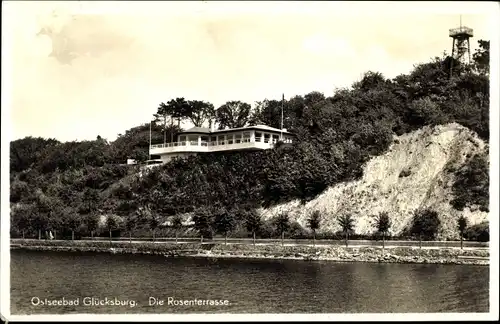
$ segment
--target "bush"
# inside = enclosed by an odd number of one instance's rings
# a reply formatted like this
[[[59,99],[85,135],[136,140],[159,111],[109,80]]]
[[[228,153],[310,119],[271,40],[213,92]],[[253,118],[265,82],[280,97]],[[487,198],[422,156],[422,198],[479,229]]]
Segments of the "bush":
[[[453,193],[455,198],[451,201],[453,207],[458,210],[462,210],[466,207],[479,206],[480,210],[485,211],[489,211],[489,167],[488,154],[477,154],[466,159],[466,163],[456,172],[456,179],[452,187]]]
[[[437,212],[431,209],[422,209],[416,211],[413,217],[411,228],[410,230],[411,234],[426,240],[431,240],[435,239],[440,227],[441,223]]]
[[[408,169],[404,169],[400,172],[399,177],[400,178],[405,177],[409,177],[407,176],[411,175],[411,171]]]
[[[484,242],[489,242],[489,223],[490,222],[486,221],[479,224],[473,225],[466,229],[464,236],[467,240],[473,241]]]

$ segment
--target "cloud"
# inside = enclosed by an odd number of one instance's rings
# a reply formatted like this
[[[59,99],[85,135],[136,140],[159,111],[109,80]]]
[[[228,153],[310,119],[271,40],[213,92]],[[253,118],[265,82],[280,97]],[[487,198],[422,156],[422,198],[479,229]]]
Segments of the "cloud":
[[[134,39],[125,34],[120,33],[114,30],[111,24],[107,24],[107,19],[105,17],[96,15],[78,15],[65,20],[63,24],[59,23],[49,22],[43,26],[37,34],[37,36],[48,36],[52,42],[52,50],[49,56],[52,57],[62,64],[71,64],[73,60],[86,57],[98,57],[108,52],[125,51],[132,45]]]

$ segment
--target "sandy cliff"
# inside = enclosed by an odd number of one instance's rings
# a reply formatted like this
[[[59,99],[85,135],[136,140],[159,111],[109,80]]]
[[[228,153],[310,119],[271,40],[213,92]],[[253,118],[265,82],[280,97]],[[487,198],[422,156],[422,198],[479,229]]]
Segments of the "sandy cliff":
[[[340,212],[350,212],[356,220],[355,231],[362,234],[374,232],[372,216],[386,210],[390,214],[393,225],[391,229],[392,234],[397,234],[410,224],[413,212],[420,207],[430,207],[438,212],[442,223],[440,238],[456,238],[456,219],[463,213],[472,225],[487,219],[488,213],[479,211],[477,208],[467,209],[461,212],[453,209],[449,202],[453,199],[451,188],[455,176],[450,170],[459,168],[465,161],[467,156],[484,151],[487,145],[474,133],[462,126],[454,123],[446,125],[433,127],[425,127],[417,131],[394,138],[393,143],[386,154],[372,158],[365,166],[363,178],[355,181],[332,186],[315,199],[302,206],[297,200],[262,211],[263,217],[267,219],[273,217],[282,210],[288,211],[292,220],[298,221],[304,227],[310,211],[317,209],[323,213],[322,230],[336,231],[340,229],[335,218]]]

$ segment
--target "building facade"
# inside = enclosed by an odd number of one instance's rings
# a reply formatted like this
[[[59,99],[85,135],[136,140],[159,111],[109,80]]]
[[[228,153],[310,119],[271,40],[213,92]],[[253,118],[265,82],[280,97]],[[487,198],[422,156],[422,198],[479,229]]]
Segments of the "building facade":
[[[263,125],[255,125],[246,127],[222,130],[211,130],[207,128],[195,127],[177,134],[176,141],[172,143],[156,144],[150,146],[150,154],[159,156],[161,158],[153,161],[166,163],[177,157],[186,157],[195,154],[207,152],[236,151],[246,151],[270,149],[280,140],[284,143],[293,143],[294,136],[285,129],[278,129]]]

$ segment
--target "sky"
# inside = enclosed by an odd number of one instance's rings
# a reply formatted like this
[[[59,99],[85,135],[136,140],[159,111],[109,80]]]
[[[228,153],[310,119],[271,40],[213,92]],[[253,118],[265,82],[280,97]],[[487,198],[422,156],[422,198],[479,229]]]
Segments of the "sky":
[[[459,27],[461,14],[463,24],[474,29],[474,36],[471,40],[471,54],[475,50],[479,39],[492,39],[492,16],[497,8],[495,3],[441,2],[378,2],[374,3],[312,2],[216,2],[196,1],[180,3],[172,2],[92,2],[76,1],[40,2],[3,1],[2,6],[2,22],[6,28],[6,39],[2,38],[2,101],[2,119],[8,118],[11,140],[29,136],[53,138],[63,141],[95,139],[98,135],[111,141],[131,127],[149,122],[160,103],[177,97],[209,101],[217,107],[230,100],[241,100],[251,104],[264,99],[279,99],[319,91],[330,97],[337,88],[348,87],[361,78],[365,71],[378,71],[389,77],[410,72],[414,65],[451,51],[452,42],[448,35],[449,28]]]

